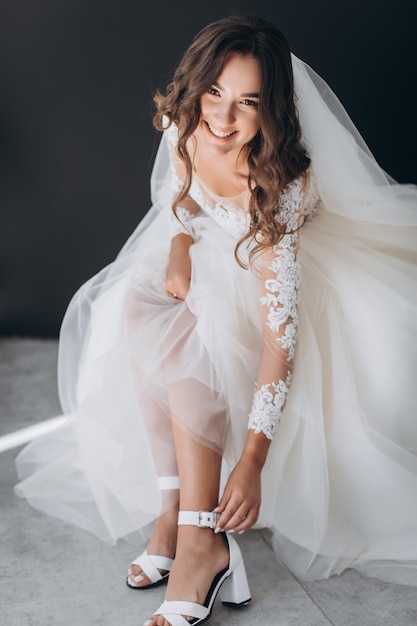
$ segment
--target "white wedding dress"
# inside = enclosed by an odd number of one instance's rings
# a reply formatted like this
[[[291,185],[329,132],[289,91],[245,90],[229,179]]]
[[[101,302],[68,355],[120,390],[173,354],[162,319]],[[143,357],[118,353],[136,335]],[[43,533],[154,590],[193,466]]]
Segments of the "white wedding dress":
[[[417,189],[396,184],[379,168],[332,92],[311,69],[293,56],[297,100],[304,141],[312,161],[308,180],[295,180],[279,200],[283,224],[289,232],[275,249],[264,253],[253,271],[242,269],[234,259],[234,246],[247,228],[248,192],[231,199],[215,196],[195,174],[190,192],[198,212],[180,211],[182,225],[172,218],[171,205],[179,174],[172,156],[176,141],[175,126],[164,132],[152,175],[153,206],[114,262],[86,283],[73,298],[63,322],[60,341],[59,384],[62,407],[69,420],[66,426],[29,444],[16,458],[20,481],[15,491],[37,508],[86,529],[109,542],[141,532],[159,513],[161,498],[157,486],[157,477],[177,474],[169,421],[174,418],[196,439],[223,452],[223,482],[241,454],[248,427],[273,439],[262,477],[263,500],[258,526],[272,528],[274,549],[296,575],[308,579],[327,577],[348,567],[395,582],[417,584],[417,339]],[[171,237],[180,229],[193,229],[192,278],[185,302],[166,297],[163,284]]]

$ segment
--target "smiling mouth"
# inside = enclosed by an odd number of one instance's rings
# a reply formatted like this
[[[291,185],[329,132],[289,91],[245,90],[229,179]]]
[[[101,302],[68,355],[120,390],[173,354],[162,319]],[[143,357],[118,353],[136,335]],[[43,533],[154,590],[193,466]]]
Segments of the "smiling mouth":
[[[205,122],[210,132],[215,136],[219,138],[227,138],[235,134],[238,131],[222,132],[220,131],[211,126],[206,120]]]

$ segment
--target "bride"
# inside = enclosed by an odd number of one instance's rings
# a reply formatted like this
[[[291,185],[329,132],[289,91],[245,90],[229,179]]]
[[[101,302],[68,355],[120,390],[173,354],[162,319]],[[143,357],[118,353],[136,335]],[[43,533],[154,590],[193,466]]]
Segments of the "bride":
[[[290,53],[286,39],[274,25],[258,18],[233,16],[208,25],[193,39],[164,94],[156,94],[155,125],[163,134],[151,179],[153,206],[114,262],[82,287],[71,302],[62,325],[59,362],[60,397],[68,426],[25,447],[16,461],[21,481],[15,490],[37,508],[87,529],[108,542],[142,531],[156,519],[147,548],[129,567],[127,585],[140,591],[169,579],[165,602],[146,623],[150,626],[197,624],[208,620],[217,591],[226,605],[243,605],[251,598],[239,545],[229,533],[257,527],[271,528],[273,548],[298,577],[324,578],[352,567],[366,574],[417,585],[417,425],[415,419],[417,345],[416,187],[398,184],[380,169],[334,94],[313,70]]]

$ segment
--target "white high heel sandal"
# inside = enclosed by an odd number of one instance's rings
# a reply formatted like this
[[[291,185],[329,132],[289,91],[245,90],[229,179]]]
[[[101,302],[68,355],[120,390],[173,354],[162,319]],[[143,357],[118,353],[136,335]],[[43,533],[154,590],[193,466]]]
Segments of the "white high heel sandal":
[[[132,562],[128,572],[126,583],[131,589],[147,589],[162,584],[168,577],[173,564],[174,560],[168,557],[157,555],[149,555],[146,549]],[[160,491],[173,490],[179,489],[179,476],[164,476],[158,478],[158,487]],[[147,585],[142,585],[136,584],[130,568],[135,565],[139,566],[150,581]],[[160,574],[162,570],[164,573]]]
[[[239,547],[235,540],[228,534],[224,533],[229,549],[229,566],[216,575],[212,583],[203,605],[186,601],[164,601],[154,615],[161,615],[173,626],[196,626],[205,622],[210,618],[214,602],[219,591],[222,603],[227,606],[237,608],[247,605],[251,599],[243,558]],[[178,525],[193,525],[203,528],[215,529],[218,517],[217,513],[206,511],[179,511]],[[184,615],[192,617],[191,621],[185,620]]]

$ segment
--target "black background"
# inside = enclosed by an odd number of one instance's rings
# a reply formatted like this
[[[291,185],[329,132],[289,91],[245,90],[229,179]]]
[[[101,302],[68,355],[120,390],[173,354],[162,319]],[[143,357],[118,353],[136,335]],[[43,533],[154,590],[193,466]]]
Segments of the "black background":
[[[152,94],[157,87],[163,88],[192,37],[207,23],[230,14],[256,14],[274,22],[288,37],[292,50],[322,75],[341,99],[381,166],[400,182],[416,182],[416,101],[415,97],[416,21],[415,0],[344,2],[331,0],[207,2],[177,2],[144,4],[138,0],[11,0],[0,4],[0,331],[2,335],[56,336],[67,304],[75,290],[87,279],[111,261],[149,206],[149,176],[159,137],[152,127]]]

